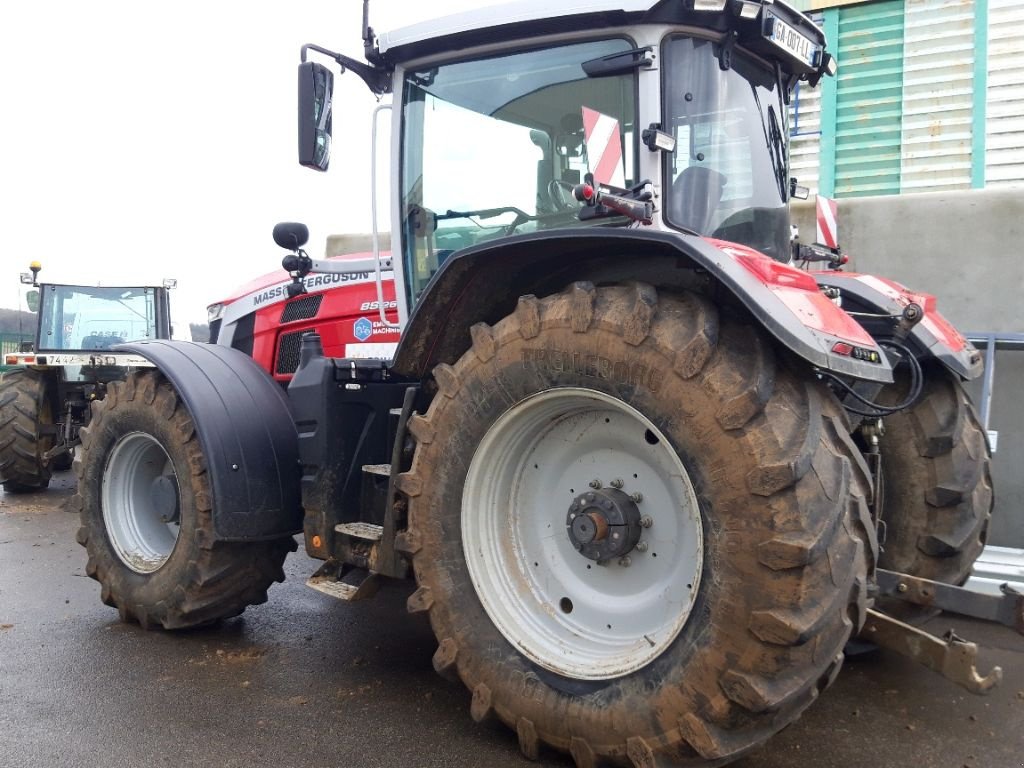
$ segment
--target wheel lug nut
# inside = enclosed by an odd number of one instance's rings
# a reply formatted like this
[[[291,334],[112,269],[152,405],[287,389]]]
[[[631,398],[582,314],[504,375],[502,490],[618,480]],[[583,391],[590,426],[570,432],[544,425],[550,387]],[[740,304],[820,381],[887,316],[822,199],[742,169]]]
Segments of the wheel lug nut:
[[[610,484],[613,488],[617,489],[621,489],[624,484],[623,480],[619,478],[611,480]]]
[[[631,496],[632,501],[636,503],[640,503],[643,499],[643,495],[639,492],[634,492]]]
[[[600,489],[602,486],[602,482],[598,479],[594,479],[590,481],[589,486],[594,489]]]
[[[621,567],[629,567],[631,564],[631,558],[628,556],[624,556],[617,561]]]
[[[635,547],[637,551],[642,552],[646,552],[648,548],[648,544],[645,542],[638,542]]]
[[[653,517],[645,515],[641,517],[640,521],[640,525],[644,528],[648,528],[652,527],[653,523]]]

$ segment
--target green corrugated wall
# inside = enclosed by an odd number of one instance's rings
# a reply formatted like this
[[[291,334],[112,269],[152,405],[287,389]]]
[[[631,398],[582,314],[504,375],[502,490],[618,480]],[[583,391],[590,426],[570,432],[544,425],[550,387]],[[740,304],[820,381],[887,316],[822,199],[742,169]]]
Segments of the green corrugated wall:
[[[838,77],[836,82],[835,145],[835,193],[836,197],[898,194],[900,190],[901,146],[901,119],[903,91],[904,4],[902,0],[838,8]]]

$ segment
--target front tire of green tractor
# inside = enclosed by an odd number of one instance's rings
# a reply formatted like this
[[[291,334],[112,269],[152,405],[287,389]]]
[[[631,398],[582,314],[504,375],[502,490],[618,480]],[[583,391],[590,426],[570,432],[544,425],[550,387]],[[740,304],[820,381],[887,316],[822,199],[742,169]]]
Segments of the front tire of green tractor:
[[[117,608],[123,621],[135,620],[145,628],[181,629],[205,625],[240,614],[247,606],[266,602],[268,586],[284,580],[283,560],[297,545],[292,537],[256,543],[227,543],[214,540],[210,480],[190,413],[171,385],[159,373],[131,373],[125,381],[110,384],[105,399],[94,404],[90,425],[80,431],[81,442],[74,463],[79,489],[72,501],[81,518],[77,539],[88,552],[87,574],[100,582],[103,603]]]
[[[959,585],[966,581],[985,544],[994,499],[990,468],[991,458],[984,430],[960,379],[943,366],[936,364],[924,366],[925,382],[921,396],[912,407],[884,419],[885,433],[880,440],[883,478],[887,478],[881,513],[887,531],[879,562],[880,567],[935,581]],[[937,612],[890,599],[879,602],[885,610],[903,621],[922,621]],[[886,400],[901,401],[909,390],[909,382],[904,375]]]
[[[474,325],[471,347],[454,366],[442,364],[433,371],[438,390],[426,414],[408,423],[417,447],[411,468],[395,480],[409,502],[409,525],[398,546],[412,557],[419,589],[409,598],[410,611],[428,611],[439,645],[433,663],[439,673],[460,678],[472,693],[471,714],[477,721],[494,715],[515,731],[523,754],[536,760],[542,744],[570,753],[580,768],[602,764],[711,766],[734,760],[794,720],[837,675],[847,638],[862,626],[867,606],[867,580],[876,552],[868,509],[869,480],[838,403],[820,383],[777,362],[771,344],[757,328],[720,317],[714,305],[698,295],[661,296],[646,284],[597,288],[583,281],[549,298],[522,297],[515,312],[494,326]]]
[[[51,475],[50,469],[42,456],[53,444],[52,436],[43,435],[43,427],[53,422],[45,374],[35,370],[22,368],[9,371],[0,378],[0,480],[7,493],[22,493],[43,490],[48,487]]]

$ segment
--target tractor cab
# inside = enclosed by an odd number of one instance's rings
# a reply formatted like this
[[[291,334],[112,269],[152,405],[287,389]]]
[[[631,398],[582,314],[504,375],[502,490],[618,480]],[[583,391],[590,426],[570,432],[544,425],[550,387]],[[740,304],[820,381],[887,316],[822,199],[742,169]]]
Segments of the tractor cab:
[[[114,345],[127,342],[170,337],[168,293],[165,287],[104,287],[52,284],[40,284],[39,289],[39,319],[36,343],[36,352],[93,352],[110,349]]]
[[[399,150],[393,165],[392,235],[402,252],[394,267],[402,285],[399,311],[404,320],[438,270],[456,252],[494,239],[580,228],[634,228],[689,233],[744,245],[781,262],[790,258],[787,102],[794,85],[801,79],[814,82],[835,69],[822,32],[806,17],[785,4],[730,0],[635,2],[588,2],[585,11],[555,16],[535,2],[481,9],[384,34],[375,43],[367,37],[369,66],[352,67],[346,57],[330,54],[379,92],[392,91]],[[309,61],[300,67],[300,91],[309,101],[300,107],[300,162],[324,170],[329,160],[330,71]]]

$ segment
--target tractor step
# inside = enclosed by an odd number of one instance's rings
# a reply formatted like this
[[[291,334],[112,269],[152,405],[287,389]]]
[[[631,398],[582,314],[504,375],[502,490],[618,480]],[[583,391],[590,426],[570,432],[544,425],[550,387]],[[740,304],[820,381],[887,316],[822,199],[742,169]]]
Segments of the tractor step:
[[[361,569],[352,569],[340,579],[332,575],[319,572],[308,579],[306,585],[322,593],[344,601],[355,601],[369,598],[375,595],[379,586],[377,574]]]
[[[391,473],[391,464],[368,464],[362,466],[362,471],[365,473],[376,475],[384,477],[389,477]]]
[[[383,534],[383,530],[382,526],[364,522],[351,522],[339,524],[335,526],[335,531],[340,534],[359,539],[370,541],[380,541]]]

